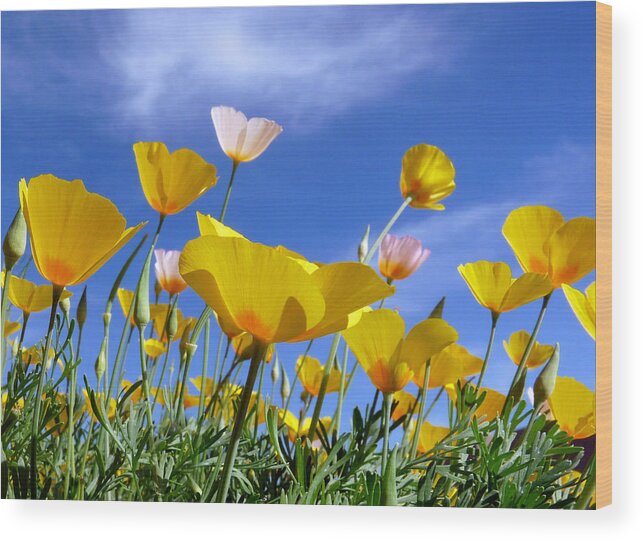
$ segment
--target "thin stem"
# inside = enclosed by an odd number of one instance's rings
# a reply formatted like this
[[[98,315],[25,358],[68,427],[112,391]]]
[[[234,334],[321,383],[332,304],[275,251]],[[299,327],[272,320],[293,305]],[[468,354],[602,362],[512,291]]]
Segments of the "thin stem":
[[[209,351],[211,318],[208,318],[205,325],[204,334],[204,345],[202,367],[202,382],[199,400],[198,414],[199,418],[203,414],[205,402],[205,395],[204,391],[207,374]],[[220,352],[221,338],[219,341],[218,353]]]
[[[235,418],[233,429],[231,434],[221,479],[222,479],[217,496],[217,501],[221,503],[225,502],[227,497],[234,464],[251,396],[259,368],[266,352],[267,346],[256,347],[249,369],[246,382],[242,392]]]
[[[12,275],[12,267],[7,267],[5,270],[5,274],[4,283],[2,284],[1,299],[1,306],[0,317],[3,327],[2,331],[4,332],[4,326],[7,322],[8,308],[8,292]],[[0,387],[4,376],[4,363],[6,352],[6,340],[3,333],[1,342],[0,353]],[[0,423],[2,419],[2,413],[0,407]],[[24,334],[24,324],[23,326],[22,337]]]
[[[329,379],[340,339],[340,334],[336,333],[332,342],[322,378],[319,394],[318,394],[308,434],[311,441],[315,438],[316,430],[324,400]]]
[[[426,400],[426,396],[429,382],[430,368],[430,359],[425,362],[425,372],[421,391],[418,418],[414,428],[411,450],[411,456],[414,457],[416,453],[420,434]]]
[[[389,431],[390,425],[391,405],[393,393],[383,393],[383,416],[382,420],[383,430],[383,444],[382,453],[381,472],[381,476],[384,477],[388,460],[389,444]]]
[[[45,343],[41,366],[41,370],[38,382],[35,399],[34,414],[32,422],[31,438],[30,477],[30,495],[31,499],[37,499],[37,453],[38,435],[40,428],[40,412],[42,400],[42,393],[45,381],[47,352],[49,351],[58,303],[65,287],[52,284],[52,303],[48,328]]]
[[[525,370],[526,364],[535,342],[544,318],[549,301],[551,297],[552,293],[550,293],[543,298],[542,305],[534,327],[520,362],[511,382],[503,408],[502,414],[505,414],[508,403],[508,399],[512,394],[514,388],[519,380],[523,370]]]
[[[259,402],[261,398],[262,389],[265,370],[266,364],[265,359],[261,364],[259,375],[259,379],[254,407],[254,420],[253,441],[256,441],[258,432],[259,420]]]
[[[491,353],[495,337],[496,330],[497,326],[497,322],[499,318],[499,314],[495,312],[491,312],[491,317],[492,321],[488,344],[483,363],[481,371],[476,385],[478,392],[480,388],[487,368]]]
[[[407,206],[409,205],[412,200],[411,195],[404,200],[402,204],[395,213],[386,225],[374,243],[370,248],[363,260],[363,264],[368,264],[372,258],[379,247],[383,239],[393,226]]]
[[[152,416],[150,394],[145,352],[144,345],[145,340],[144,333],[145,326],[140,324],[138,328],[139,332],[139,349],[142,379],[143,394],[145,403],[145,411],[148,424],[150,428],[150,444],[153,444],[153,420]]]
[[[298,365],[296,369],[295,377],[290,387],[290,391],[287,398],[283,409],[287,411],[289,407],[294,391],[296,384],[299,378],[299,374],[304,364],[303,362]],[[310,340],[308,343],[303,355],[303,359],[307,357],[313,344],[314,340]],[[285,415],[283,416],[281,421],[278,428],[281,428],[284,424]]]
[[[74,435],[75,425],[74,418],[76,387],[78,362],[73,367],[70,376],[69,383],[70,387],[69,396],[67,418],[67,446],[66,469],[64,483],[64,496],[67,500],[70,481],[71,477],[75,477],[75,456],[74,458],[75,450]],[[79,325],[79,330],[76,353],[76,360],[80,359],[80,348],[83,330],[83,326]]]
[[[220,222],[223,222],[227,209],[235,176],[239,163],[239,162],[233,159],[233,163],[230,177],[225,197],[220,214],[219,219]]]
[[[341,421],[344,397],[348,377],[347,373],[348,353],[348,344],[345,343],[343,354],[340,384],[338,394],[338,399],[337,408],[335,416],[334,428],[336,436],[341,430]]]
[[[580,510],[588,509],[595,491],[596,483],[596,474],[595,470],[596,464],[596,454],[594,453],[592,460],[588,466],[585,477],[585,485],[581,494],[575,505],[575,509]]]
[[[23,310],[23,323],[19,339],[18,347],[17,351],[21,351],[24,340],[27,324],[29,320],[30,314],[29,312],[24,312]]]

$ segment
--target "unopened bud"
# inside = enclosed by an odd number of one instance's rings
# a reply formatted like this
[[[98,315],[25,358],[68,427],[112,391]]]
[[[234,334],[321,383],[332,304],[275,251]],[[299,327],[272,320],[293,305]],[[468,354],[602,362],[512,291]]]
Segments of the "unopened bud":
[[[536,379],[534,385],[534,406],[538,408],[550,397],[554,390],[556,383],[560,357],[558,344],[556,344],[553,354],[545,366]]]
[[[87,288],[85,287],[82,294],[77,306],[76,314],[76,318],[81,329],[84,325],[87,318]]]
[[[275,358],[272,369],[271,370],[271,378],[272,382],[276,384],[279,378],[280,366],[278,355],[279,354],[275,354]]]
[[[282,380],[280,388],[281,397],[283,402],[286,402],[291,390],[290,383],[286,371],[282,368]]]
[[[443,317],[443,313],[446,297],[443,296],[433,309],[428,318],[431,319],[440,319]]]
[[[167,323],[166,331],[168,338],[168,342],[172,342],[172,341],[176,334],[178,329],[178,312],[175,304],[173,304],[171,309]]]
[[[525,367],[521,373],[515,385],[510,390],[509,396],[512,400],[512,404],[515,406],[522,398],[524,392],[526,380],[527,373],[527,369]]]
[[[145,327],[150,321],[149,285],[149,277],[151,256],[151,252],[145,263],[138,286],[136,293],[134,312],[134,321],[139,328]]]
[[[95,364],[95,373],[99,382],[100,382],[106,370],[106,358],[107,340],[108,339],[104,338],[98,355]]]
[[[68,317],[70,309],[71,309],[71,302],[68,296],[65,298],[61,299],[58,304],[61,310],[64,314],[67,318]]]
[[[10,271],[24,253],[26,248],[27,229],[25,220],[21,209],[19,208],[8,229],[3,242],[3,252],[5,260],[5,268]]]
[[[366,256],[368,252],[369,246],[370,224],[366,227],[366,231],[363,237],[358,246],[358,252],[357,250],[358,257],[358,261],[362,262]]]
[[[186,354],[187,350],[187,346],[192,330],[190,326],[186,326],[184,330],[180,341],[179,348],[182,357]]]
[[[158,300],[162,292],[162,287],[159,281],[157,280],[155,280],[154,289],[155,297],[155,301],[158,302]]]

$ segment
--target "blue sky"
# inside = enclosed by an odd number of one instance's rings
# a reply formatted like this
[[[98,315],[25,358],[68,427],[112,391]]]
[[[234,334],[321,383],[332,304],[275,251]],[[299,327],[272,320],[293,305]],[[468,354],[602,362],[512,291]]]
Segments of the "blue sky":
[[[478,356],[484,355],[489,325],[488,312],[476,303],[457,272],[456,265],[480,259],[507,261],[516,273],[520,270],[500,230],[511,209],[533,203],[556,207],[567,217],[594,216],[595,73],[594,2],[574,3],[97,11],[3,12],[2,16],[2,225],[4,232],[17,207],[17,180],[49,172],[66,179],[81,178],[89,189],[112,199],[130,223],[156,219],[141,191],[132,146],[137,141],[163,141],[172,149],[188,146],[219,167],[220,183],[188,209],[168,219],[158,247],[177,250],[198,234],[194,211],[219,214],[231,165],[217,144],[209,113],[210,106],[223,104],[280,122],[285,130],[259,160],[240,166],[226,222],[255,241],[284,245],[316,261],[351,260],[367,223],[378,233],[401,202],[399,183],[400,162],[405,150],[421,141],[441,147],[455,163],[457,187],[444,213],[407,209],[392,233],[418,236],[433,253],[416,275],[397,284],[397,294],[386,305],[398,308],[410,327],[425,317],[443,294],[447,296],[445,318],[459,331],[462,343]],[[572,375],[594,389],[594,343],[574,318],[561,292],[555,292],[539,341],[561,344],[561,375]],[[125,248],[88,282],[90,320],[83,347],[87,373],[91,374],[101,337],[100,317],[111,283],[134,244]],[[500,318],[496,345],[486,377],[486,384],[505,392],[514,370],[501,344],[515,330],[532,328],[539,306],[535,303]],[[360,370],[347,405],[361,405],[371,400],[373,387]],[[279,346],[279,357],[291,375],[303,345]],[[25,340],[28,346],[42,335],[47,315],[32,315]],[[187,315],[199,315],[203,303],[190,291],[182,296],[181,308]],[[324,361],[330,340],[317,340],[311,353]],[[124,319],[117,308],[112,323],[113,344]],[[138,376],[137,359],[129,356],[128,377]],[[125,286],[134,287],[134,272],[126,277]],[[595,278],[593,273],[578,284],[584,287]],[[432,421],[445,421],[437,409]],[[41,281],[34,268],[28,277]]]

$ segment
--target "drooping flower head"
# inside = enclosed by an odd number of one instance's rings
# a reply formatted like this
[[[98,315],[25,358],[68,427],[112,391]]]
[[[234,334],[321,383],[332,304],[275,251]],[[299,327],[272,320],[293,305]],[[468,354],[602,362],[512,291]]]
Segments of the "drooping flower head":
[[[187,284],[180,275],[178,266],[180,255],[180,251],[174,250],[170,250],[154,249],[155,259],[155,269],[156,279],[163,289],[171,295],[180,293],[187,288]]]
[[[531,336],[527,331],[523,330],[512,333],[508,341],[503,341],[504,348],[508,356],[516,365],[520,365],[522,357],[526,349]],[[554,351],[554,346],[544,344],[534,341],[531,351],[526,361],[526,367],[530,369],[535,368],[540,366],[550,359]]]
[[[216,167],[206,161],[192,150],[183,148],[170,153],[165,144],[160,142],[137,142],[133,147],[142,187],[146,198],[151,207],[162,215],[172,215],[180,212],[217,183]]]
[[[88,192],[81,180],[66,181],[48,174],[32,178],[28,185],[23,178],[20,183],[20,196],[22,208],[28,228],[33,258],[38,271],[45,279],[58,286],[71,286],[81,283],[89,278],[135,235],[144,223],[126,229],[126,220],[111,201],[97,194]]]
[[[263,118],[252,118],[248,120],[245,114],[231,107],[219,106],[211,108],[211,114],[219,144],[226,155],[236,163],[252,161],[261,155],[275,138],[283,131],[282,127],[274,121]]]
[[[550,293],[552,288],[551,282],[546,275],[533,272],[527,272],[518,278],[514,280],[509,266],[503,262],[491,262],[483,260],[458,266],[458,270],[476,299],[482,306],[487,308],[496,314],[510,311],[544,296]]]
[[[505,237],[512,248],[518,261],[525,272],[533,272],[546,274],[550,277],[553,287],[557,288],[564,284],[573,284],[593,270],[596,265],[596,223],[594,219],[586,217],[574,218],[566,222],[560,212],[545,206],[526,206],[513,210],[506,219],[502,230]]]
[[[455,169],[451,161],[442,150],[437,147],[425,144],[419,144],[409,149],[404,155],[400,180],[401,193],[404,198],[411,197],[410,206],[414,208],[423,208],[437,210],[444,210],[444,205],[439,202],[449,196],[455,189]]]
[[[12,276],[9,284],[8,295],[10,302],[24,313],[29,314],[42,311],[51,307],[53,300],[53,289],[51,284],[38,285],[28,280],[16,276]],[[73,294],[68,291],[64,291],[61,295],[61,300],[70,298]],[[4,285],[4,272],[1,279]]]
[[[578,320],[590,336],[595,340],[596,338],[596,282],[592,282],[586,289],[584,293],[581,291],[565,284],[561,285],[567,300]]]
[[[364,313],[357,324],[345,330],[342,334],[348,345],[375,386],[384,393],[393,393],[402,389],[408,384],[416,371],[420,371],[428,360],[447,346],[457,340],[459,334],[447,323],[441,319],[428,319],[416,324],[405,338],[405,323],[400,315],[390,309],[381,309]]]
[[[422,247],[421,241],[411,236],[397,237],[391,234],[387,234],[380,245],[379,262],[379,267],[381,274],[390,280],[399,280],[407,278],[415,272],[430,255],[430,250]]]

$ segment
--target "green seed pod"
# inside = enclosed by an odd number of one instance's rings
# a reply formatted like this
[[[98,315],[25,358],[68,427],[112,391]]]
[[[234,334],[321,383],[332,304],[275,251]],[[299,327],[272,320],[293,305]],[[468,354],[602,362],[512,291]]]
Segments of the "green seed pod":
[[[429,319],[442,319],[443,315],[443,313],[446,297],[442,297],[440,300],[433,309],[428,318]]]
[[[279,361],[278,354],[275,353],[275,358],[271,371],[271,378],[272,382],[276,384],[279,378],[280,369],[280,365]]]
[[[154,290],[155,294],[155,299],[157,303],[162,291],[162,287],[159,281],[157,280],[155,280]]]
[[[514,386],[511,390],[508,398],[513,398],[512,404],[515,405],[521,400],[524,392],[526,380],[527,372],[526,367],[521,373],[519,378]]]
[[[149,275],[151,258],[149,255],[145,263],[136,293],[134,312],[134,321],[139,328],[144,327],[149,323],[150,319],[149,286]]]
[[[381,494],[381,505],[386,506],[397,506],[398,504],[396,482],[397,456],[397,446],[390,452],[386,466],[386,467],[382,481]]]
[[[77,306],[76,314],[76,318],[79,325],[79,329],[83,327],[86,321],[87,317],[87,287],[85,287],[82,294]]]
[[[168,342],[172,342],[173,339],[176,335],[178,328],[178,315],[177,311],[176,304],[173,304],[169,316],[167,323],[166,332],[169,338]]]
[[[21,209],[19,209],[9,227],[3,242],[3,252],[5,260],[5,266],[7,270],[11,270],[24,253],[26,248],[27,230],[25,219]]]
[[[106,358],[107,340],[105,337],[102,342],[100,350],[95,363],[95,373],[99,382],[100,382],[106,370]]]
[[[362,262],[368,252],[369,246],[370,224],[369,224],[363,237],[358,246],[358,252],[357,250],[358,257],[358,261]]]
[[[557,343],[551,357],[543,369],[538,376],[534,384],[534,404],[535,408],[540,407],[551,395],[555,387],[559,364],[560,357],[558,344]]]
[[[291,390],[290,383],[286,371],[282,368],[282,380],[280,388],[281,397],[284,404],[286,402]]]

